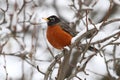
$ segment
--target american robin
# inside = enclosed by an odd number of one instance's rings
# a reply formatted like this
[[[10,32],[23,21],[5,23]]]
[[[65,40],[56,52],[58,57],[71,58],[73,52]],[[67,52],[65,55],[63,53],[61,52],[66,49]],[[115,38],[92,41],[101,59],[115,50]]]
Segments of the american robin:
[[[51,16],[47,18],[42,18],[47,21],[47,25],[48,25],[46,36],[47,34],[47,38],[50,44],[54,47],[58,49],[62,49],[66,46],[70,45],[71,44],[71,40],[74,35],[75,37],[75,32],[73,33],[72,29],[68,26],[66,25],[68,24],[63,23],[59,18],[53,15],[54,16]]]
[[[48,25],[46,36],[47,34],[47,38],[49,42],[53,47],[58,49],[62,49],[66,46],[69,46],[71,44],[71,40],[76,34],[76,32],[71,29],[66,23],[62,22],[59,18],[54,15],[51,16],[47,18],[42,18],[47,21],[47,25]],[[93,50],[93,47],[90,46],[90,50],[92,48]]]

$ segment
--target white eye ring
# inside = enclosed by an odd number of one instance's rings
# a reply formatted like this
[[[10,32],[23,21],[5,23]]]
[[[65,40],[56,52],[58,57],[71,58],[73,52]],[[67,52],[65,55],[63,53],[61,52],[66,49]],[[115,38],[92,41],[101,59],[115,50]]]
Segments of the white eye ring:
[[[55,18],[51,18],[51,21],[54,22],[55,20]]]

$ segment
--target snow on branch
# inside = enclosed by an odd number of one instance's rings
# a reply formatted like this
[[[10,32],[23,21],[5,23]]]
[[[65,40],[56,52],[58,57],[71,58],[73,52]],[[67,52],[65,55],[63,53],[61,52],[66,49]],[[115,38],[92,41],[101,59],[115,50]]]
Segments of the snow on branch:
[[[72,44],[78,41],[79,41],[91,33],[95,32],[99,30],[102,23],[98,23],[100,24],[96,24],[95,26],[91,24],[92,25],[88,25],[88,30],[87,32],[87,28],[86,28],[80,32],[74,37],[73,37],[71,42]]]

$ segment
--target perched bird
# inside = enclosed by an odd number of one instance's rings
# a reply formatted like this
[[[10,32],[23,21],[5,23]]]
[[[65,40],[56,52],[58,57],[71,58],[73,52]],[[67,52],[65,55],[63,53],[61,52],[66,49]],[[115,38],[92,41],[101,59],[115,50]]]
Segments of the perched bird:
[[[64,23],[62,22],[61,21],[59,18],[53,15],[47,18],[42,18],[47,21],[47,25],[48,25],[46,36],[47,34],[47,38],[50,44],[54,47],[58,49],[62,49],[66,46],[67,46],[71,44],[71,40],[74,35],[75,37],[75,33],[73,33],[72,29]]]
[[[47,34],[47,39],[51,45],[55,48],[59,49],[63,49],[65,46],[69,46],[71,44],[71,40],[76,34],[76,32],[75,32],[65,23],[60,20],[57,16],[53,15],[47,18],[42,18],[47,21],[47,25],[48,25],[46,36]],[[90,46],[89,48],[92,49],[94,48]]]

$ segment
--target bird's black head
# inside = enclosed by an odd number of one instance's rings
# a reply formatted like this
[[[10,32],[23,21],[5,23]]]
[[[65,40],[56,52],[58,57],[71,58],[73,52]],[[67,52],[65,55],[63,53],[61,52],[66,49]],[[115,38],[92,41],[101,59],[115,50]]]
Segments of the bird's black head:
[[[47,18],[48,23],[47,21],[47,24],[50,26],[56,24],[60,22],[60,20],[57,16],[53,15]]]

